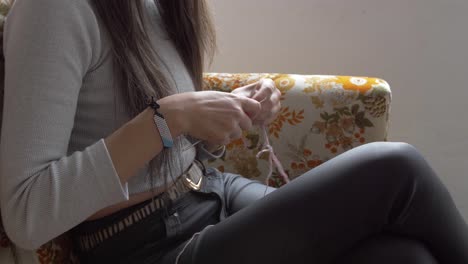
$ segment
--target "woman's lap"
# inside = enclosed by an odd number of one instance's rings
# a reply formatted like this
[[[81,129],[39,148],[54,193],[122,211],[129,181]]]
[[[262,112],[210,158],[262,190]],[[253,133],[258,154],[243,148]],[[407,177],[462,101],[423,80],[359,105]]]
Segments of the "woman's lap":
[[[437,241],[432,241],[434,234],[420,235],[428,230],[427,225],[423,224],[414,232],[399,225],[407,221],[411,225],[421,217],[430,216],[441,218],[435,213],[446,213],[453,218],[452,222],[461,233],[455,240],[461,243],[466,243],[466,225],[462,224],[457,214],[450,206],[453,202],[444,188],[414,149],[407,144],[380,142],[365,145],[346,152],[299,177],[289,184],[271,192],[263,199],[265,187],[232,176],[239,184],[234,184],[234,190],[226,190],[227,207],[234,214],[223,221],[200,233],[187,247],[181,257],[180,264],[191,263],[262,263],[258,261],[269,263],[327,263],[335,260],[360,241],[385,229],[390,229],[403,234],[407,233],[430,240],[432,246],[445,244],[447,237],[442,237]],[[411,196],[415,181],[422,183],[415,197],[419,206],[433,206],[424,202],[427,197],[423,188],[431,188],[447,209],[438,208],[421,213],[408,212],[413,201]],[[466,257],[459,249],[453,249],[458,255],[452,259]],[[450,250],[435,248],[447,259],[446,255]],[[242,187],[242,183],[250,187]],[[429,175],[419,175],[420,172]]]
[[[165,219],[166,237],[163,244],[171,246],[158,247],[159,242],[146,244],[129,257],[135,263],[175,263],[180,254],[179,264],[248,263],[330,263],[349,253],[360,243],[384,231],[392,232],[395,236],[408,235],[425,242],[431,253],[441,258],[441,263],[455,263],[464,257],[463,246],[468,244],[466,226],[455,208],[447,191],[418,153],[407,144],[381,142],[368,144],[353,149],[334,158],[301,176],[279,189],[268,187],[257,181],[253,181],[236,174],[223,173],[209,167],[205,188],[199,192],[191,192],[171,209],[173,220]],[[390,250],[385,244],[371,247],[377,255]],[[441,220],[445,221],[444,231],[448,235],[439,235],[440,228],[430,223],[440,224]],[[141,226],[135,233],[143,232],[150,226]],[[365,244],[360,250],[370,246]]]

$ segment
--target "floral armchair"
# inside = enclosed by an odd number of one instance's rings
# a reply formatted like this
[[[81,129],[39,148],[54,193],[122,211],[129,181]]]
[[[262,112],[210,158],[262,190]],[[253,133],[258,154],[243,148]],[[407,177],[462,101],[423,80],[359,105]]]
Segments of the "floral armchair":
[[[365,77],[302,75],[274,74],[241,74],[207,73],[204,78],[206,90],[230,91],[238,87],[257,81],[262,78],[272,78],[282,93],[282,108],[277,118],[267,127],[270,141],[287,174],[292,179],[349,149],[372,141],[386,141],[391,97],[390,87],[384,80]],[[257,160],[256,155],[260,149],[262,141],[258,128],[250,131],[244,131],[243,138],[229,143],[225,155],[217,160],[206,161],[206,165],[218,168],[222,171],[232,172],[263,181],[268,173],[268,161],[263,155]],[[24,251],[18,248],[13,249],[9,240],[2,229],[0,229],[0,263],[13,263],[14,257],[21,263],[77,263],[70,248],[66,235],[47,243],[35,251]],[[285,183],[275,171],[268,184],[278,187]]]

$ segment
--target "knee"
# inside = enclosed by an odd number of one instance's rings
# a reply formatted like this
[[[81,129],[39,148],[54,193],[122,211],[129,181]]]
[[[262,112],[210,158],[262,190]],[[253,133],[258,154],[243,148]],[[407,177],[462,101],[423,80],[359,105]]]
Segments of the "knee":
[[[430,166],[420,152],[413,145],[403,142],[373,142],[361,146],[361,151],[367,154],[364,156],[367,157],[367,164],[372,164],[376,166],[380,172],[387,173],[392,176],[390,178],[395,181],[403,181],[407,182],[420,181],[420,177],[427,177],[432,178],[434,174]]]
[[[364,148],[369,148],[373,150],[374,155],[374,159],[381,162],[387,166],[395,168],[401,168],[414,167],[414,165],[421,165],[421,163],[425,163],[425,160],[423,156],[416,147],[408,143],[404,142],[373,142],[361,146]]]
[[[407,159],[408,157],[412,157],[421,155],[419,151],[412,145],[408,143],[404,142],[384,142],[378,141],[380,142],[373,142],[362,145],[361,147],[367,148],[371,148],[380,152],[380,155],[388,157],[393,157]]]
[[[361,264],[374,263],[399,263],[403,264],[410,263],[422,263],[427,264],[432,263],[436,264],[437,262],[432,254],[425,245],[418,241],[408,239],[400,237],[382,235],[364,241],[360,244],[348,252],[338,263],[357,263]]]
[[[396,256],[400,257],[403,261],[407,261],[407,263],[423,263],[427,264],[434,263],[434,264],[438,263],[433,255],[425,245],[417,241],[408,240],[406,241],[402,241],[400,245],[395,250]],[[397,263],[403,263],[402,261]]]
[[[402,238],[398,238],[387,238],[387,242],[382,239],[381,243],[382,247],[380,253],[391,253],[391,255],[394,259],[394,263],[421,263],[428,264],[437,263],[437,261],[433,255],[425,245],[421,242],[414,240]]]

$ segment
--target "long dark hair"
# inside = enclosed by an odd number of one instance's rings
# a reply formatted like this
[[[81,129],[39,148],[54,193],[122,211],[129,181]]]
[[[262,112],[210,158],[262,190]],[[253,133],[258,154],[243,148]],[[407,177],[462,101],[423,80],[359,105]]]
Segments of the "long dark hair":
[[[92,0],[97,12],[108,32],[112,43],[115,71],[121,85],[123,95],[126,100],[127,108],[131,116],[135,116],[145,109],[145,100],[147,96],[154,96],[158,99],[175,93],[175,87],[171,87],[160,69],[159,56],[153,48],[147,33],[147,24],[144,23],[145,19],[144,0]],[[201,90],[203,84],[202,75],[206,56],[211,61],[216,46],[215,33],[208,8],[205,0],[153,0],[158,7],[164,26],[171,40],[174,44],[186,67],[191,77],[196,90]],[[162,169],[164,174],[171,174],[175,165],[172,161],[181,161],[174,156],[181,152],[180,140],[176,142],[175,146],[171,149],[164,150],[149,162],[150,172],[149,182],[153,186],[155,169]],[[166,176],[163,182],[166,186]]]

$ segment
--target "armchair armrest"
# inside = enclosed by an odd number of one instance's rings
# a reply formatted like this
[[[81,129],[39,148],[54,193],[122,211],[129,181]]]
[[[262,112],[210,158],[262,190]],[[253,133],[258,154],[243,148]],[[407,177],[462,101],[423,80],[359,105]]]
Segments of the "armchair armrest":
[[[268,127],[269,137],[277,155],[291,179],[356,146],[375,141],[386,141],[389,117],[391,97],[391,91],[387,82],[377,78],[342,76],[253,73],[245,74],[207,73],[204,76],[205,89],[229,92],[237,88],[257,81],[262,78],[272,78],[282,93],[281,103],[282,107],[278,116]],[[244,131],[243,138],[229,143],[225,154],[222,158],[205,162],[207,166],[211,166],[223,171],[241,174],[246,177],[263,181],[268,173],[267,155],[258,160],[254,157],[261,148],[262,141],[258,128],[248,131]],[[284,183],[275,171],[269,184],[278,187]]]

